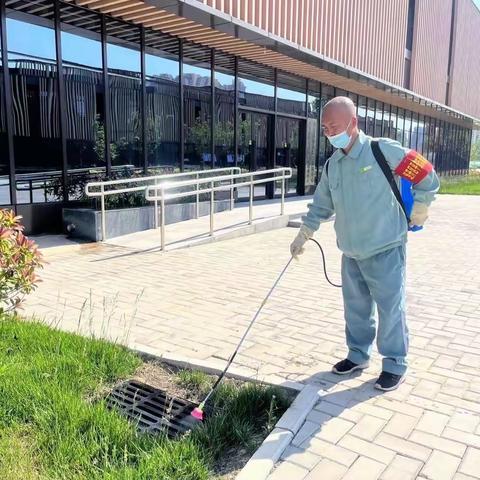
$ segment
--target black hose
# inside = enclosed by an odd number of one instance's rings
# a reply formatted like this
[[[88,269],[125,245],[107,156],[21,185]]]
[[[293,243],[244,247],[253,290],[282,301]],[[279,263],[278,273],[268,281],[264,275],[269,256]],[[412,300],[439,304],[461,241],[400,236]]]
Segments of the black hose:
[[[328,283],[334,287],[341,288],[342,288],[342,285],[338,285],[333,283],[329,278],[327,273],[326,264],[326,260],[325,255],[323,249],[318,241],[312,238],[309,239],[316,244],[319,248],[322,256],[323,264],[323,268],[325,277]]]

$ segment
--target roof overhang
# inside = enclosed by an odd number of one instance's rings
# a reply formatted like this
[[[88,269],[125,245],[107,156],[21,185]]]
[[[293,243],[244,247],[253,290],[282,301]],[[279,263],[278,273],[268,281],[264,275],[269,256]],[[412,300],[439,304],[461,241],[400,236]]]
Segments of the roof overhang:
[[[327,84],[425,115],[470,128],[480,128],[480,120],[464,113],[360,71],[251,25],[231,15],[227,15],[196,0],[77,0],[72,3],[95,10],[181,38],[265,65]]]

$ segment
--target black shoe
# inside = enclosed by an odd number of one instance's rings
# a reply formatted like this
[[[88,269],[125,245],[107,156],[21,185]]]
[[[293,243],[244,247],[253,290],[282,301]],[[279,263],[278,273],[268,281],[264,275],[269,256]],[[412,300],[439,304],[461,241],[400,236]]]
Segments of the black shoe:
[[[362,364],[358,364],[354,363],[348,359],[344,359],[333,366],[332,371],[333,373],[341,375],[345,375],[353,372],[357,370],[362,370],[369,367],[369,363],[367,362]]]
[[[388,372],[383,371],[375,384],[375,388],[384,391],[391,391],[396,389],[402,384],[406,376],[393,374]]]

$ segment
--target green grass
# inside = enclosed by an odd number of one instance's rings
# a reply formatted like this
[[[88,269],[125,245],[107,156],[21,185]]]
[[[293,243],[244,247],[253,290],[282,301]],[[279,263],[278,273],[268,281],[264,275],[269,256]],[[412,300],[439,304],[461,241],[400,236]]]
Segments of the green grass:
[[[471,173],[470,175],[462,177],[441,177],[441,187],[439,193],[444,194],[472,195],[480,195],[480,173]]]
[[[199,371],[187,370],[183,370],[178,372],[175,379],[177,384],[184,388],[189,390],[200,394],[206,392],[211,386],[211,378],[203,372]]]
[[[117,345],[54,330],[38,323],[22,322],[10,317],[2,317],[0,321],[0,479],[5,480],[43,480],[47,479],[84,480],[206,480],[212,478],[212,469],[216,461],[230,449],[244,449],[252,451],[286,408],[288,403],[282,390],[249,383],[240,387],[231,383],[223,384],[212,401],[213,413],[202,426],[180,440],[171,441],[159,436],[139,435],[132,424],[115,412],[108,410],[103,402],[98,399],[108,386],[119,380],[131,376],[142,361],[137,355]],[[181,384],[199,389],[207,388],[211,378],[195,372],[179,372],[178,380]]]

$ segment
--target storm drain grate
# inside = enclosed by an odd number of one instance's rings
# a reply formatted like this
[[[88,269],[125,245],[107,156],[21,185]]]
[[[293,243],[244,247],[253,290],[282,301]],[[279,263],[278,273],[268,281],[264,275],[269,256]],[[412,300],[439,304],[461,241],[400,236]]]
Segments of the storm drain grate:
[[[198,405],[186,400],[170,396],[164,391],[136,381],[130,380],[116,387],[107,398],[107,407],[116,409],[136,424],[139,431],[157,434],[166,433],[170,438],[174,438],[192,428],[197,422],[190,414]]]

